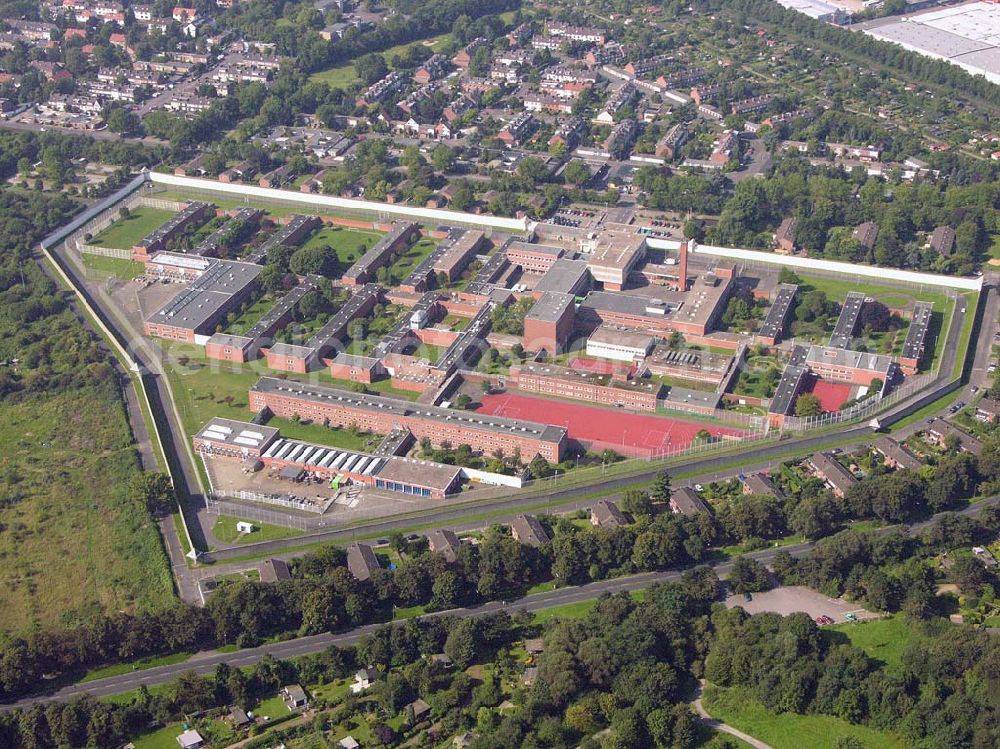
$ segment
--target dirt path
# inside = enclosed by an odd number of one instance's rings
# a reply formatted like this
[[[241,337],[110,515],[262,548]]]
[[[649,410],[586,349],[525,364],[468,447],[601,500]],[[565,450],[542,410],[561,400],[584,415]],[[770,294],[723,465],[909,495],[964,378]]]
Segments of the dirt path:
[[[695,696],[691,703],[703,724],[714,730],[725,733],[734,737],[757,749],[773,749],[771,746],[731,726],[711,717],[702,704],[702,694],[705,684],[705,680],[699,680]]]

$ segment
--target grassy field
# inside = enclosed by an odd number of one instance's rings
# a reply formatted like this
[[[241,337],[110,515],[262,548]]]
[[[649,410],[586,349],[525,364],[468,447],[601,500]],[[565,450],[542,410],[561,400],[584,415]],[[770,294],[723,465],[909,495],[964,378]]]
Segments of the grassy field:
[[[277,300],[275,297],[268,294],[258,299],[251,305],[231,324],[226,327],[225,332],[236,335],[243,335],[253,327],[275,304]]]
[[[333,88],[346,88],[359,81],[353,62],[315,73],[310,77],[310,81],[324,82]],[[414,44],[422,44],[435,52],[450,39],[450,34],[443,34],[420,41],[415,41],[394,46],[381,52],[387,64],[391,69],[393,56],[402,53],[405,49]]]
[[[390,279],[390,285],[395,286],[402,282],[434,249],[437,245],[437,241],[427,238],[423,238],[411,247],[389,267]]]
[[[173,602],[173,586],[168,564],[156,524],[127,498],[126,487],[139,468],[123,405],[115,392],[94,389],[0,403],[0,621],[0,632],[24,633],[43,625],[49,627],[86,621],[93,613],[158,609]]]
[[[99,277],[107,277],[112,276],[127,280],[135,278],[145,272],[145,266],[141,263],[118,258],[95,255],[88,253],[81,254],[83,263],[89,274]]]
[[[748,691],[736,688],[724,689],[710,685],[705,690],[703,704],[710,715],[768,744],[775,749],[800,749],[805,746],[814,749],[836,749],[838,740],[849,736],[854,737],[867,749],[903,748],[904,744],[899,738],[891,734],[852,724],[835,717],[821,715],[775,714],[764,708]]]
[[[892,667],[900,665],[904,649],[921,636],[901,614],[880,619],[835,625],[823,629],[824,634],[833,641],[841,641],[846,638],[852,645],[862,650],[872,658]]]
[[[224,543],[254,543],[284,539],[301,535],[300,531],[291,528],[252,521],[255,529],[251,534],[240,534],[236,528],[238,518],[223,515],[219,517],[212,529],[213,535]]]
[[[124,219],[120,219],[93,238],[89,243],[96,246],[120,249],[130,249],[142,239],[173,216],[174,212],[162,209],[141,206],[131,210],[130,215]]]
[[[380,232],[367,231],[331,226],[323,229],[310,238],[303,246],[307,248],[329,246],[336,252],[339,261],[346,266],[350,266],[378,241],[383,236]]]
[[[272,418],[268,424],[279,429],[283,437],[317,443],[332,447],[338,447],[348,450],[367,451],[377,446],[381,440],[381,436],[365,432],[359,432],[355,433],[347,429],[343,429],[327,427],[320,423],[301,423],[279,418]]]

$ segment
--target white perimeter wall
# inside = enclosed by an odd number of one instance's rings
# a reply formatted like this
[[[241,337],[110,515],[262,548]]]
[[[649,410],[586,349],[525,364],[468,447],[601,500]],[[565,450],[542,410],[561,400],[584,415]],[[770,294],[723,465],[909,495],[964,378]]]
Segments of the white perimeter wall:
[[[211,191],[242,197],[251,196],[263,200],[282,201],[288,203],[300,203],[305,206],[353,211],[364,211],[424,221],[431,221],[446,224],[463,224],[519,232],[527,231],[527,219],[506,218],[438,209],[432,209],[345,198],[286,190],[259,187],[254,185],[225,183],[214,180],[155,173],[150,173],[150,179],[154,184]]]
[[[807,270],[815,270],[852,277],[861,277],[904,284],[979,291],[983,282],[982,277],[973,278],[948,276],[914,271],[857,264],[814,258],[782,255],[771,252],[694,244],[694,254],[727,258],[754,263],[763,263]],[[655,249],[678,249],[679,241],[659,239],[649,237],[646,244]]]

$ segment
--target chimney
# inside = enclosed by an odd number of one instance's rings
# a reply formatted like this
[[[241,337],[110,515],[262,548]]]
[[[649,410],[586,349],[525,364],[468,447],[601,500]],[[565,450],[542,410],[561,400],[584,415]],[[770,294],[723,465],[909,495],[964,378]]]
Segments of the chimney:
[[[683,240],[680,245],[679,271],[678,276],[678,290],[683,292],[687,290],[687,272],[688,250],[690,240]]]

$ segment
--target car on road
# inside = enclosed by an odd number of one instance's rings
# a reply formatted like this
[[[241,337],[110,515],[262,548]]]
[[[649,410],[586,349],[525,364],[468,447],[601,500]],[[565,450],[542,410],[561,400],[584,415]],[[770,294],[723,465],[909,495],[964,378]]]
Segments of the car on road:
[[[745,602],[749,602],[753,600],[753,595],[749,592],[747,592],[743,594],[743,598]]]
[[[695,491],[699,492],[703,492],[703,490],[704,490],[702,485],[695,483],[693,487]]]

